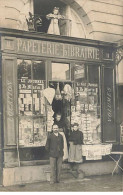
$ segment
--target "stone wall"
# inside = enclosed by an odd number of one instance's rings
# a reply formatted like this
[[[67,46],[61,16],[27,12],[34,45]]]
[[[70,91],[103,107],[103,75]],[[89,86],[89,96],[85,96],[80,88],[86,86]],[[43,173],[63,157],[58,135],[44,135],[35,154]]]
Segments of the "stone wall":
[[[122,25],[123,17],[122,15],[123,11],[123,1],[121,0],[88,0],[84,1],[76,0],[83,8],[86,13],[83,17],[84,18],[88,17],[90,20],[90,22],[86,24],[93,27],[92,32],[91,30],[90,35],[93,34],[94,39],[99,40],[115,42],[116,41],[120,41],[123,37],[123,23]],[[81,3],[84,2],[86,3]]]
[[[22,167],[8,168],[4,168],[3,171],[3,185],[6,186],[17,185],[22,184],[39,182],[48,181],[50,180],[50,165],[43,165],[39,166],[28,166]],[[79,170],[83,172],[84,172],[85,176],[100,175],[107,174],[111,174],[115,166],[115,162],[111,161],[107,161],[109,162],[95,162],[80,164],[79,166]],[[64,164],[63,163],[62,168],[61,178],[68,179],[68,175],[69,170],[66,169],[70,169],[70,165],[64,166]],[[118,173],[118,169],[114,171],[116,172],[114,173]],[[72,174],[71,177],[72,178],[73,178]],[[64,173],[66,173],[67,170],[67,173],[67,174]]]
[[[28,15],[29,11],[33,11],[33,1],[31,0],[0,0],[0,27],[8,28],[13,29],[27,30],[26,18],[28,18]]]
[[[87,38],[92,39],[106,41],[115,42],[120,41],[123,37],[123,27],[122,22],[123,16],[122,18],[123,8],[123,1],[121,0],[59,0],[69,5],[77,12],[80,17],[81,18],[86,30],[87,34]],[[0,26],[3,27],[18,29],[23,30],[27,30],[26,18],[28,18],[28,13],[30,10],[33,14],[33,0],[0,0]]]

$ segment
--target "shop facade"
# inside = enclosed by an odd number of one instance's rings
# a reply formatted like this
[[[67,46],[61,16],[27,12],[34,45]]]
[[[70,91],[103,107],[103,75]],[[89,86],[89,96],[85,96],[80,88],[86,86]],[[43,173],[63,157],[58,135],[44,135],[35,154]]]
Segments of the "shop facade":
[[[116,145],[119,141],[116,125],[116,71],[115,60],[116,44],[105,42],[91,40],[44,34],[29,32],[24,32],[17,30],[1,29],[1,70],[2,74],[1,81],[1,88],[2,92],[1,101],[1,140],[3,140],[1,146],[2,172],[2,181],[3,185],[10,185],[37,181],[46,180],[45,165],[48,165],[48,155],[45,150],[45,145],[47,136],[51,129],[53,122],[53,117],[55,113],[60,112],[65,125],[65,133],[67,140],[69,135],[72,123],[78,122],[81,130],[84,136],[84,147],[83,154],[85,158],[85,164],[90,160],[94,162],[99,161],[103,162],[103,157],[109,154],[112,148],[112,144]],[[95,151],[96,145],[101,150]],[[93,150],[95,153],[91,154]]]

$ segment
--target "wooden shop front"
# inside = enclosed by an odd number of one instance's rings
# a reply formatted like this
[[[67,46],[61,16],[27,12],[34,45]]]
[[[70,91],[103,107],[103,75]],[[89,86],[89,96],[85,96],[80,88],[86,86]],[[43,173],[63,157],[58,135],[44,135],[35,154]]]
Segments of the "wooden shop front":
[[[24,32],[16,30],[9,30],[1,29],[1,52],[2,82],[1,112],[2,112],[1,134],[4,141],[1,146],[4,157],[3,168],[22,167],[25,165],[40,165],[48,162],[48,155],[44,148],[48,132],[50,132],[53,121],[53,114],[57,112],[62,112],[62,119],[65,125],[65,133],[67,140],[70,132],[70,126],[74,121],[79,122],[80,128],[83,132],[84,138],[84,145],[90,146],[117,143],[117,134],[115,124],[116,120],[115,111],[116,107],[115,96],[115,63],[114,59],[115,55],[115,44],[98,41],[58,36],[38,33]],[[86,160],[93,160],[93,157],[86,156]],[[99,155],[95,155],[95,160],[101,159]],[[60,98],[56,98],[56,92],[60,93]],[[53,96],[53,90],[55,93]]]

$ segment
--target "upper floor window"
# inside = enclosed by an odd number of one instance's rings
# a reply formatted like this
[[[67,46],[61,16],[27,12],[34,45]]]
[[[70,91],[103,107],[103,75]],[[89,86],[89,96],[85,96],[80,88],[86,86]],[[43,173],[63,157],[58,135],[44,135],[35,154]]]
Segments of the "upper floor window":
[[[36,16],[40,16],[42,20],[42,23],[38,27],[36,30],[39,32],[44,32],[49,34],[53,34],[65,36],[77,37],[82,38],[86,38],[86,32],[82,21],[78,14],[68,5],[59,0],[41,0],[43,1],[38,0],[34,0],[34,15]]]

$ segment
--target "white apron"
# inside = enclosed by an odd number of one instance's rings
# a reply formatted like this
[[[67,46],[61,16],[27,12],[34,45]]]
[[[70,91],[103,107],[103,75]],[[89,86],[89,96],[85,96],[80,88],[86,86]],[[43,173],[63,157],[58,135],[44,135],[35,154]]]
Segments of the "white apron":
[[[68,150],[66,138],[64,132],[58,132],[63,136],[64,146],[63,152],[64,151],[63,161],[67,159],[68,159]]]

